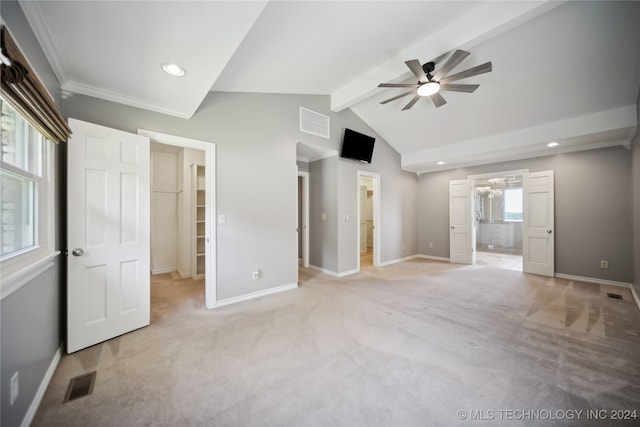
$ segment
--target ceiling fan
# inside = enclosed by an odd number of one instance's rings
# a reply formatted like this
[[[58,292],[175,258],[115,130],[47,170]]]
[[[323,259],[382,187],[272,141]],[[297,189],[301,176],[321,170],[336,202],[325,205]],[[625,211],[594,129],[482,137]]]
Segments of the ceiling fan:
[[[406,61],[404,62],[418,79],[418,83],[381,83],[377,87],[390,87],[411,88],[411,90],[381,102],[381,105],[414,93],[414,98],[402,108],[403,111],[411,108],[421,97],[429,96],[437,109],[446,103],[446,101],[439,92],[446,91],[472,93],[480,86],[477,84],[452,84],[452,82],[492,71],[492,65],[490,61],[450,76],[446,75],[471,53],[461,50],[456,50],[447,61],[435,74],[431,74],[435,68],[435,62],[428,62],[422,65],[417,59]]]

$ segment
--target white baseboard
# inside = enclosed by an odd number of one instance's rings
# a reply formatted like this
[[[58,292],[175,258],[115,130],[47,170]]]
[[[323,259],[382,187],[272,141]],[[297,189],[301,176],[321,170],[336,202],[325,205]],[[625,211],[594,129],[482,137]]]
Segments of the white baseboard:
[[[63,353],[63,345],[62,343],[54,355],[54,356],[51,362],[29,407],[21,424],[21,427],[29,427],[33,421],[34,418],[42,400],[49,384],[55,372]]]
[[[640,310],[640,299],[631,283],[615,281],[608,280],[571,275],[560,273],[555,273],[555,277],[560,278],[579,281],[589,283],[603,284],[606,285],[621,287],[629,289],[635,302]]]
[[[631,283],[624,282],[614,281],[603,279],[594,278],[572,275],[561,273],[555,273],[555,277],[560,278],[579,281],[589,283],[606,284],[604,285],[618,286],[626,288],[630,288],[632,287]]]
[[[177,270],[177,271],[179,275],[183,278],[187,278],[192,276],[191,275],[189,272],[189,274],[185,273],[180,269]]]
[[[418,257],[420,256],[418,255],[412,255],[405,257],[401,258],[383,262],[379,264],[380,267],[395,264],[401,262],[409,261]]]
[[[432,256],[430,255],[419,254],[415,257],[426,259],[438,261],[450,262],[450,259],[445,257]]]
[[[310,264],[309,267],[310,268],[335,277],[340,277],[337,272],[320,267]]]
[[[237,303],[261,297],[281,292],[298,288],[298,283],[291,283],[293,284],[284,285],[264,290],[258,291],[243,295],[220,300],[215,302],[215,308]]]
[[[335,277],[342,277],[347,276],[353,274],[359,273],[360,269],[354,269],[342,272],[337,272],[320,267],[313,265],[310,264],[309,267],[310,268]]]
[[[157,269],[151,268],[151,273],[154,275],[168,273],[177,271],[178,270],[174,267],[166,267],[168,268],[163,268]]]

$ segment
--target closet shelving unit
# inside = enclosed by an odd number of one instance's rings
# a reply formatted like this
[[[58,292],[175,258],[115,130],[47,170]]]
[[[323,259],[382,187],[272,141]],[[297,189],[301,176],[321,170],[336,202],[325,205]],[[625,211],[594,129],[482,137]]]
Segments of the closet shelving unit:
[[[202,279],[205,275],[205,244],[206,240],[205,229],[206,208],[205,201],[205,165],[194,164],[191,166],[192,172],[192,186],[193,192],[192,197],[193,207],[192,211],[193,223],[192,266],[192,275],[194,279]]]

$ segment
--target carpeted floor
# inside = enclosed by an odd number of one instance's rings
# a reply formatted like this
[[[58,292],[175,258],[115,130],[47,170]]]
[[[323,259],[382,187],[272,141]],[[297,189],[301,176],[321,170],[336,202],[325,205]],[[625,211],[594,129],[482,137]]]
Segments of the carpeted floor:
[[[203,282],[173,280],[169,274],[154,277],[152,288],[152,321],[150,326],[62,358],[32,425],[38,426],[468,426],[560,425],[581,426],[639,425],[638,419],[624,422],[610,419],[626,410],[640,412],[640,313],[628,289],[575,282],[477,266],[463,266],[418,259],[380,268],[364,266],[360,274],[338,279],[310,269],[300,269],[300,288],[211,311],[203,308]],[[61,404],[70,378],[96,370],[94,394]],[[607,298],[607,291],[623,295],[621,300]]]

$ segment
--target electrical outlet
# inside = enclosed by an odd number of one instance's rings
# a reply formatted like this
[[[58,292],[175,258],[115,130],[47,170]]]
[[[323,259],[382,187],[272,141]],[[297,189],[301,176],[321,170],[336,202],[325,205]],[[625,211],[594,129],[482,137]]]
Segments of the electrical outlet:
[[[434,247],[433,242],[429,242],[428,246],[432,249]]]
[[[15,372],[10,381],[10,405],[13,405],[17,398],[19,394],[19,376],[18,372]]]
[[[600,263],[600,268],[603,269],[608,269],[608,260],[601,260]]]
[[[253,280],[258,280],[260,277],[260,270],[255,270],[254,272],[253,270],[252,276]]]

